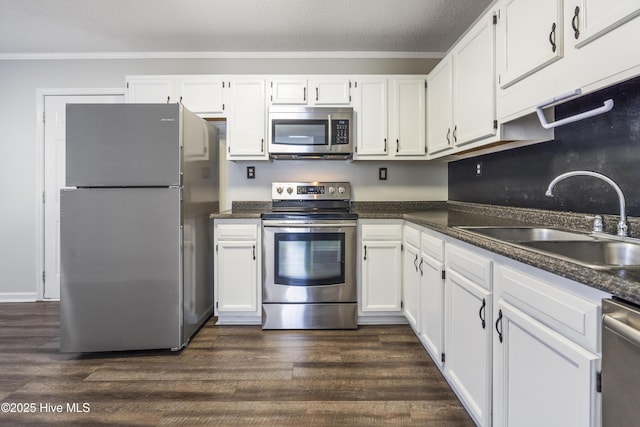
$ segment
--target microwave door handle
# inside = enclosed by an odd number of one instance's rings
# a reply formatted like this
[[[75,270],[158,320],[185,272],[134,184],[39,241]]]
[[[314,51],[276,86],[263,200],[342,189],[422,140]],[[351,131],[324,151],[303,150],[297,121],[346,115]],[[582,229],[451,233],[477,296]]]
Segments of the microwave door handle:
[[[328,147],[331,148],[332,144],[332,121],[330,113],[328,116]]]

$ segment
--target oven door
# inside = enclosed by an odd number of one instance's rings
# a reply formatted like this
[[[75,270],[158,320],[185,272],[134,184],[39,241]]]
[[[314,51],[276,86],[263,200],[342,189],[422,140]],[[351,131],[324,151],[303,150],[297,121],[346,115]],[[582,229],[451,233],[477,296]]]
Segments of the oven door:
[[[263,225],[263,257],[263,302],[268,303],[333,302],[356,302],[357,292],[355,275],[356,221],[306,222],[297,223],[293,221],[285,222],[264,220]]]

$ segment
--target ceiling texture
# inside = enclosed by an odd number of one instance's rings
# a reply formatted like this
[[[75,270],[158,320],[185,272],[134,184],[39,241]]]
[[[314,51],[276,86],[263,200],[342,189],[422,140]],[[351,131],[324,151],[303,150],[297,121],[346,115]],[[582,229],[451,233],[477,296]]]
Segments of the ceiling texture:
[[[437,55],[446,52],[483,11],[491,4],[493,0],[0,0],[0,56],[71,54],[122,54],[141,53],[154,54],[171,53],[194,54],[198,53],[335,52],[403,53],[417,55]]]

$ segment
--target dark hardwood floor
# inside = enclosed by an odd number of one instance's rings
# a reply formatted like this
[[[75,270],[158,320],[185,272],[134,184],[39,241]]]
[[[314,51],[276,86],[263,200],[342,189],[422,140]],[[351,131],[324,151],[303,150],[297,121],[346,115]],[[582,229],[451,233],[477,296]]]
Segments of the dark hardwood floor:
[[[105,353],[97,354],[60,354],[59,349],[59,304],[54,302],[0,304],[0,401],[3,405],[0,414],[0,425],[76,424],[81,425],[150,425],[361,426],[382,425],[473,426],[473,423],[411,330],[408,326],[363,326],[355,331],[263,331],[257,326],[214,326],[214,319],[210,320],[181,352],[159,351]],[[6,413],[7,405],[9,409],[27,411],[20,413]]]

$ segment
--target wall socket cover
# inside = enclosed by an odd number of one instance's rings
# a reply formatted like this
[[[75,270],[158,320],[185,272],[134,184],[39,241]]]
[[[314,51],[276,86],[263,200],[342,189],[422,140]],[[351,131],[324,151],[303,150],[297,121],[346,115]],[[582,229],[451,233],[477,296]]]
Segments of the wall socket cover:
[[[477,177],[481,177],[482,175],[482,162],[477,162],[476,165],[475,176]]]
[[[255,167],[253,166],[248,166],[246,170],[247,178],[248,179],[255,179]]]
[[[387,169],[386,167],[383,167],[379,168],[379,180],[387,180]]]

